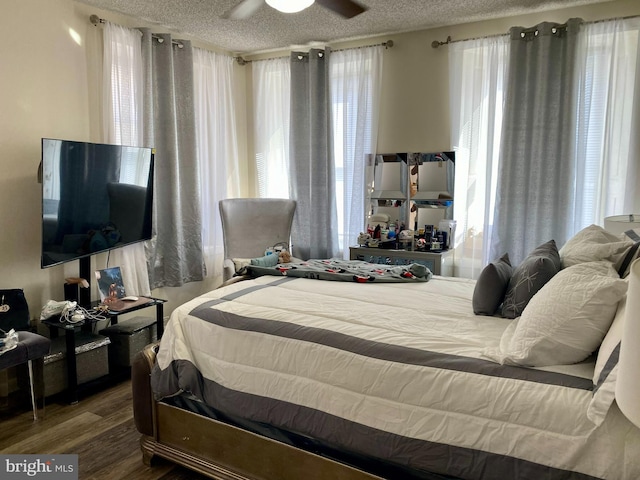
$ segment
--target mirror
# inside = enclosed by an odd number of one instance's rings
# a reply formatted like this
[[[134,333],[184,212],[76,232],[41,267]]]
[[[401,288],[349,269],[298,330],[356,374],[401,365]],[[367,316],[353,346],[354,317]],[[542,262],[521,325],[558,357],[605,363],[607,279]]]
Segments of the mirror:
[[[416,153],[409,160],[410,165],[411,199],[411,222],[416,230],[427,225],[433,225],[438,226],[441,220],[453,219],[453,200],[455,177],[455,152],[436,152],[432,153]]]
[[[405,225],[407,220],[408,178],[409,173],[407,159],[409,154],[403,153],[395,154],[376,154],[372,163],[373,173],[373,180],[370,186],[370,208],[367,218],[367,224],[370,225],[373,216],[375,224],[379,224],[376,215],[388,216],[388,223],[400,225]]]
[[[388,154],[384,155],[376,155],[375,157],[373,185],[371,199],[398,200],[403,200],[407,198],[407,183],[406,179],[408,174],[407,154]]]
[[[393,226],[397,229],[418,232],[429,226],[436,229],[441,228],[442,222],[453,219],[453,201],[455,177],[455,152],[448,152],[379,154],[367,156],[367,180],[368,208],[366,220],[367,232],[378,226],[384,228]]]

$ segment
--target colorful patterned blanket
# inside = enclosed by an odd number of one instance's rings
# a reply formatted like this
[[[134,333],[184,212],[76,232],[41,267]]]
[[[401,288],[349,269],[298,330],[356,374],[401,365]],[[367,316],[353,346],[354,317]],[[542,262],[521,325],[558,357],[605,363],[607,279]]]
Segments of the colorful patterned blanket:
[[[432,278],[433,274],[426,266],[414,263],[412,264],[395,266],[375,264],[357,260],[329,259],[313,259],[299,263],[283,263],[268,267],[252,265],[246,267],[249,274],[254,277],[266,275],[283,276],[323,280],[365,283],[374,282],[378,283],[383,282],[427,282]]]

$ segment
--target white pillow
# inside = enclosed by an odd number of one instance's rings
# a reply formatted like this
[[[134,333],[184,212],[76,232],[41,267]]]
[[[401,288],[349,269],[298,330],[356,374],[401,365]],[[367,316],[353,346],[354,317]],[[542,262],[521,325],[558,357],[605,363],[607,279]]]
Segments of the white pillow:
[[[557,274],[534,295],[520,317],[512,322],[503,333],[499,349],[485,350],[485,355],[501,363],[531,366],[545,366],[577,363],[585,359],[598,348],[609,328],[615,315],[618,303],[626,292],[627,281],[621,280],[610,261],[582,263],[562,270]]]
[[[590,225],[576,234],[569,240],[565,244],[559,251],[562,267],[564,268],[581,263],[605,260],[615,263],[619,263],[633,243],[630,239],[625,239],[619,236],[613,234],[596,225]]]

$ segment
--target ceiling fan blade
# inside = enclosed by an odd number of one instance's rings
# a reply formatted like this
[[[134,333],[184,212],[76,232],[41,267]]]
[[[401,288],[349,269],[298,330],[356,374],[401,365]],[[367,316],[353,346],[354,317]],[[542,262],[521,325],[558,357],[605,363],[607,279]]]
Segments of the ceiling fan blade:
[[[318,4],[333,11],[346,18],[351,18],[356,16],[362,13],[368,9],[364,6],[356,2],[351,0],[315,0]]]
[[[264,0],[240,0],[236,5],[221,15],[221,18],[227,19],[238,20],[242,20],[248,18],[254,14],[264,4]]]

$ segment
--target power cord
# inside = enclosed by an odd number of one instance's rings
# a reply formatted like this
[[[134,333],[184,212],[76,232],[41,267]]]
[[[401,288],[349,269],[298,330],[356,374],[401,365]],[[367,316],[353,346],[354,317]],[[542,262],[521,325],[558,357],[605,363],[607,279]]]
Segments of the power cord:
[[[64,322],[74,324],[82,322],[86,319],[98,321],[107,320],[107,317],[101,313],[94,310],[89,310],[77,305],[76,302],[69,302],[64,308],[60,316],[60,322]]]

